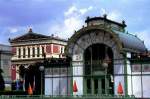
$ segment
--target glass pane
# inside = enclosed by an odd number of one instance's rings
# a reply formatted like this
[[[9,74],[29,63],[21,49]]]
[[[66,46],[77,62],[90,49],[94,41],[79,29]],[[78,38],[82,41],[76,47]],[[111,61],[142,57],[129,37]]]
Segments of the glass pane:
[[[55,75],[55,78],[53,78],[53,86],[52,87],[53,87],[53,92],[52,93],[53,93],[53,95],[60,95],[60,81],[59,81],[59,78],[56,78],[56,76],[59,77],[58,75]],[[54,76],[53,77],[54,77]]]
[[[135,96],[136,97],[141,97],[142,96],[142,92],[141,81],[141,76],[139,76],[135,75],[137,76],[132,76],[133,89],[133,93]]]
[[[149,75],[147,76],[148,75],[143,75],[142,77],[142,81],[143,85],[142,83],[143,87],[143,97],[150,97],[150,86],[149,85],[150,79]]]

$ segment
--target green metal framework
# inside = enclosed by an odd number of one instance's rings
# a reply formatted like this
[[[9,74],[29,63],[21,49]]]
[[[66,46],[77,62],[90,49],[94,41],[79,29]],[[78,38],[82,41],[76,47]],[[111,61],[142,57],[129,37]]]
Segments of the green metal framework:
[[[145,94],[144,88],[147,86],[143,83],[145,83],[143,78],[145,77],[149,77],[150,75],[150,59],[131,59],[125,58],[121,59],[114,59],[113,62],[113,67],[118,68],[115,70],[119,70],[119,69],[123,72],[114,72],[113,75],[108,73],[106,75],[105,73],[98,75],[92,75],[93,73],[89,74],[91,75],[86,75],[85,73],[82,75],[73,75],[73,70],[72,61],[68,61],[66,62],[62,61],[58,61],[54,62],[50,61],[45,65],[45,75],[46,75],[46,71],[49,69],[48,73],[52,76],[45,76],[45,79],[51,79],[52,83],[50,83],[48,84],[52,86],[51,91],[52,93],[49,95],[38,96],[32,95],[28,96],[28,95],[23,96],[22,94],[21,96],[15,95],[9,95],[5,96],[5,95],[0,96],[0,99],[22,99],[27,98],[32,99],[36,98],[37,99],[50,99],[48,98],[57,99],[75,99],[73,98],[82,99],[105,99],[103,98],[110,99],[134,99],[135,97],[135,90],[134,89],[136,85],[134,80],[136,76],[137,77],[141,79],[139,81],[141,85],[140,85],[139,89],[140,95],[136,97],[141,98],[148,98]],[[87,88],[87,84],[86,80],[87,78],[91,79],[95,78],[102,79],[106,77],[109,81],[113,81],[113,88],[109,90],[109,84],[105,82],[105,86],[107,85],[108,87],[103,87],[103,86],[96,88],[98,89],[91,88],[91,93],[86,93],[88,92]],[[79,84],[83,86],[83,94],[81,95],[77,95],[73,94],[73,78],[75,77],[79,77],[83,78],[83,83]],[[124,78],[122,82],[124,82],[124,84],[122,84],[122,86],[124,90],[123,95],[118,95],[116,94],[117,90],[118,89],[114,87],[117,87],[116,83],[117,83],[119,79],[117,80],[113,79],[117,77],[119,77]],[[62,89],[62,84],[65,80],[66,83],[64,85],[66,89],[65,88],[65,92],[64,93]],[[56,84],[56,79],[57,81],[59,80],[60,81],[57,88],[55,88]],[[83,65],[76,65],[77,68],[83,67]],[[131,73],[127,72],[129,67],[132,72]],[[107,90],[107,92],[102,93],[103,90]],[[129,86],[128,82],[132,84]],[[92,86],[95,86],[93,82]],[[138,69],[135,68],[137,65]],[[45,87],[48,87],[46,84]],[[128,89],[130,86],[130,92],[129,89]],[[58,93],[55,92],[58,91]],[[112,93],[110,92],[113,91]],[[56,75],[57,73],[57,77]]]
[[[115,88],[114,89],[115,85],[112,90],[109,89],[109,86],[107,87],[109,91],[107,91],[107,93],[93,93],[96,92],[92,90],[96,90],[94,89],[90,89],[94,92],[88,93],[86,92],[88,92],[86,84],[86,78],[92,79],[96,77],[97,78],[103,78],[108,77],[115,82],[113,82],[114,84],[116,83],[114,79],[116,77],[120,77],[124,78],[123,82],[125,83],[121,86],[123,86],[124,92],[123,97],[127,97],[134,96],[134,94],[135,92],[133,87],[135,87],[134,82],[133,84],[135,78],[133,77],[137,77],[141,79],[141,89],[139,89],[139,91],[141,94],[141,95],[137,97],[141,98],[146,97],[144,94],[143,86],[147,86],[145,85],[143,85],[143,81],[142,78],[150,75],[150,72],[148,71],[143,71],[143,68],[145,68],[143,64],[147,64],[147,65],[150,69],[150,62],[149,60],[145,60],[141,61],[141,59],[130,59],[124,58],[126,59],[113,59],[114,63],[113,65],[117,67],[115,68],[121,68],[122,72],[123,73],[115,73],[112,75],[108,74],[96,75],[73,75],[73,65],[72,67],[71,62],[66,66],[60,63],[56,63],[59,68],[56,69],[61,69],[65,67],[67,68],[66,71],[67,74],[62,76],[61,74],[61,70],[58,70],[60,75],[56,76],[47,77],[45,78],[49,78],[53,79],[54,82],[56,78],[57,79],[63,79],[67,78],[67,82],[68,80],[66,87],[67,87],[66,91],[67,90],[65,94],[61,94],[61,92],[62,90],[58,88],[59,92],[58,94],[53,94],[49,95],[50,97],[57,96],[55,97],[66,96],[71,97],[73,95],[73,78],[76,77],[83,77],[83,95],[81,95],[81,97],[84,96],[83,98],[87,99],[88,97],[88,96],[95,97],[99,97],[99,98],[104,96],[107,97],[120,97],[117,95],[115,95],[117,91],[117,88]],[[137,65],[140,66],[140,70],[138,71],[133,70],[135,64],[139,64]],[[131,90],[132,91],[128,92],[129,89],[127,88],[129,87],[128,83],[131,82]],[[54,69],[56,68],[56,64],[54,65],[53,63],[53,67],[49,67],[49,68]],[[130,66],[131,73],[128,73],[127,68],[129,68]],[[77,65],[74,67],[78,67],[79,68],[83,66],[81,65]],[[102,91],[104,89],[100,89],[99,87],[98,91]],[[52,91],[56,91],[55,89],[52,89]],[[114,91],[114,93],[111,93],[110,91]],[[130,62],[129,64],[127,61],[127,59]],[[54,83],[52,83],[52,86],[54,86]],[[113,76],[111,79],[110,76]],[[61,86],[61,83],[58,85]],[[74,96],[72,97],[73,99],[74,97]],[[84,98],[86,97],[87,95],[87,98]],[[54,72],[53,70],[51,71]],[[55,73],[51,73],[53,74]],[[130,82],[129,80],[130,78]],[[53,93],[55,92],[51,92]],[[119,62],[116,62],[117,61]],[[106,84],[107,86],[107,83]]]

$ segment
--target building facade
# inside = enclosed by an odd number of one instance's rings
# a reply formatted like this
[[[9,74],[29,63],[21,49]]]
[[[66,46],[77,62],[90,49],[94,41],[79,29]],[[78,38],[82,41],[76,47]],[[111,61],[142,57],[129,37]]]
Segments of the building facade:
[[[0,44],[0,68],[1,68],[3,72],[2,73],[5,83],[5,87],[7,87],[7,85],[10,86],[11,82],[11,58],[12,56],[11,51],[11,47],[9,46]]]
[[[150,60],[147,55],[147,50],[143,42],[138,37],[126,32],[126,25],[124,20],[120,23],[107,19],[107,14],[102,17],[88,17],[85,21],[85,25],[80,29],[74,33],[68,41],[63,40],[56,37],[51,36],[47,36],[35,33],[34,34],[31,28],[25,35],[23,35],[10,40],[13,52],[12,63],[12,79],[19,79],[19,74],[17,74],[20,66],[27,67],[38,62],[43,62],[45,57],[47,59],[47,65],[46,63],[45,70],[44,81],[42,81],[42,75],[40,86],[42,92],[40,93],[47,95],[53,96],[66,95],[76,95],[80,96],[89,95],[95,96],[112,95],[123,95],[127,96],[130,95],[134,95],[135,97],[144,98],[150,97],[149,92],[150,87],[148,82],[150,81]],[[53,58],[58,58],[58,60],[48,60]],[[122,87],[120,93],[120,86]],[[64,57],[67,56],[67,58]]]
[[[126,96],[130,95],[134,95],[135,97],[142,98],[150,98],[149,91],[150,87],[148,83],[150,80],[149,75],[150,77],[150,60],[148,57],[148,53],[143,41],[141,41],[138,37],[128,33],[125,29],[126,26],[124,21],[120,23],[107,19],[107,15],[103,17],[99,17],[87,18],[85,22],[86,22],[85,26],[80,29],[81,30],[76,31],[73,35],[68,41],[65,52],[67,56],[71,58],[70,64],[62,65],[64,64],[55,64],[55,66],[51,66],[54,64],[51,64],[50,68],[45,70],[45,95],[76,95],[80,96],[85,95],[92,95],[92,96],[96,95],[100,97],[104,95],[119,95],[121,94]],[[122,86],[122,90],[120,93],[120,86]],[[53,68],[56,67],[58,68]]]
[[[13,55],[11,59],[12,63],[12,80],[20,79],[19,74],[19,68],[21,65],[27,68],[29,66],[38,62],[43,62],[44,58],[48,59],[46,60],[53,58],[65,58],[64,54],[64,50],[67,43],[66,40],[61,39],[57,37],[52,36],[48,36],[36,33],[33,32],[32,29],[29,29],[28,33],[26,33],[23,35],[9,40],[12,48]]]
[[[148,74],[150,73],[148,59],[146,65],[147,66],[143,65],[138,66],[136,65],[140,70],[141,71],[134,71],[133,67],[134,69],[135,64],[132,60],[134,55],[139,55],[143,53],[147,53],[147,50],[145,46],[143,41],[141,41],[138,37],[126,32],[125,28],[126,26],[125,21],[122,21],[122,23],[120,23],[107,19],[107,15],[104,15],[104,17],[92,17],[94,18],[87,17],[85,26],[79,30],[75,32],[69,40],[66,49],[67,55],[71,57],[72,61],[71,63],[72,69],[72,83],[71,81],[72,87],[75,83],[79,91],[73,91],[74,96],[75,95],[82,95],[93,94],[91,95],[98,94],[98,95],[109,94],[118,95],[118,88],[120,85],[123,87],[122,92],[123,95],[133,95],[137,97],[150,97],[148,93],[149,85],[145,82],[147,81],[145,80],[150,81],[150,79],[146,76],[143,74]],[[147,68],[148,72],[141,69],[140,68]],[[136,85],[140,86],[138,87],[138,89]]]

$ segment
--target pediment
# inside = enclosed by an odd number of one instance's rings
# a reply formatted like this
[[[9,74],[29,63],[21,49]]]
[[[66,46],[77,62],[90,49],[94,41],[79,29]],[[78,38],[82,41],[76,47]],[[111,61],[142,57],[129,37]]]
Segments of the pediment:
[[[23,41],[36,40],[49,38],[49,36],[44,35],[36,33],[30,32],[27,33],[23,35],[10,40],[10,42],[16,42]]]

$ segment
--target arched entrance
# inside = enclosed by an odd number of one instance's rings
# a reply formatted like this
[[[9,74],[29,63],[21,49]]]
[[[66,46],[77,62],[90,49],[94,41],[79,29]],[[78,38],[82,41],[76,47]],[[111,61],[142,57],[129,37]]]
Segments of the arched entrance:
[[[84,84],[85,94],[114,94],[113,85],[114,87],[113,76],[113,58],[113,54],[112,49],[108,46],[104,44],[93,44],[87,48],[84,52]]]

